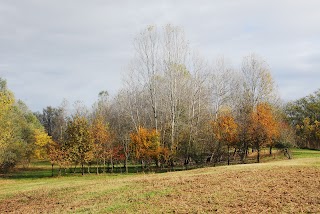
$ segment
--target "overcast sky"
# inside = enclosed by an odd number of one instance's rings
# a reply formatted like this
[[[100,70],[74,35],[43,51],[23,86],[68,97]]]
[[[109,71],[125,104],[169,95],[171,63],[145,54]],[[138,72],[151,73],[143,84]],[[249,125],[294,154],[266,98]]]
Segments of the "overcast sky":
[[[287,101],[305,96],[320,88],[320,1],[314,0],[302,1],[287,1],[271,0],[263,1],[247,0],[221,1],[209,0],[205,1],[197,0],[192,1],[182,0],[155,1],[109,0],[68,0],[27,0],[0,0],[0,77],[5,78],[9,87],[15,94],[16,98],[23,100],[33,111],[40,111],[48,105],[58,106],[64,98],[72,102],[82,100],[88,107],[96,100],[99,92],[107,89],[111,94],[115,94],[121,86],[121,76],[134,53],[132,45],[135,36],[148,25],[155,25],[161,27],[168,23],[182,27],[191,46],[196,49],[209,61],[223,55],[231,61],[235,68],[239,68],[242,57],[254,52],[261,56],[268,62],[282,98]]]

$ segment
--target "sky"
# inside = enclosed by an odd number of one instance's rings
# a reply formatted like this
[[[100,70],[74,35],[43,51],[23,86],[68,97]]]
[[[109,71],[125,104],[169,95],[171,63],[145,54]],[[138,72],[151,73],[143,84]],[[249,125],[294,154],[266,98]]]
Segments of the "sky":
[[[99,91],[106,90],[112,95],[117,93],[122,84],[122,75],[134,54],[133,41],[140,31],[150,25],[162,27],[168,24],[182,27],[191,46],[209,61],[213,61],[219,56],[223,56],[233,63],[234,68],[240,68],[242,58],[251,53],[256,53],[267,61],[279,91],[281,98],[285,101],[295,100],[316,91],[319,87],[320,77],[320,1],[314,0],[303,1],[265,0],[256,1],[252,0],[169,0],[165,1],[137,0],[85,0],[0,0],[0,77],[6,79],[10,90],[14,92],[16,98],[25,102],[32,111],[40,111],[47,106],[59,106],[65,98],[71,103],[78,100],[83,101],[89,107],[97,100]]]

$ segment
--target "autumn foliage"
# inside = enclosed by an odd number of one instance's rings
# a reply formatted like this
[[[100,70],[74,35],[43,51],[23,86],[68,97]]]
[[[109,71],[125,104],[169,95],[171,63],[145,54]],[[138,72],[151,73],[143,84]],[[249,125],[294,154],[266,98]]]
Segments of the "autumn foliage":
[[[160,160],[160,156],[164,154],[166,149],[162,148],[160,144],[160,136],[158,132],[154,129],[148,129],[141,127],[139,127],[137,132],[133,133],[130,134],[131,143],[131,147],[134,155],[137,160],[141,161],[145,161],[149,164],[153,159],[156,163]]]
[[[265,103],[260,103],[252,113],[251,116],[251,124],[250,124],[248,132],[250,133],[250,140],[254,148],[257,149],[258,153],[257,158],[257,162],[261,161],[260,160],[260,153],[261,147],[266,146],[276,140],[276,139],[280,134],[278,122],[277,122],[273,113],[272,108],[269,104]]]
[[[212,123],[213,131],[216,140],[223,145],[227,145],[228,155],[228,165],[230,162],[230,152],[229,154],[230,147],[235,146],[235,145],[238,141],[238,125],[235,120],[233,116],[229,113],[223,115],[219,115],[217,119]]]
[[[216,139],[221,142],[229,146],[231,146],[235,143],[237,142],[237,137],[238,131],[237,133],[238,125],[232,115],[221,115],[223,116],[219,116],[216,121],[213,122],[213,128]]]
[[[51,139],[35,116],[22,101],[16,101],[13,93],[7,88],[6,81],[0,78],[0,172],[6,172],[18,164],[21,164],[26,167],[28,166],[32,159],[36,158],[39,159],[47,159],[47,147]]]

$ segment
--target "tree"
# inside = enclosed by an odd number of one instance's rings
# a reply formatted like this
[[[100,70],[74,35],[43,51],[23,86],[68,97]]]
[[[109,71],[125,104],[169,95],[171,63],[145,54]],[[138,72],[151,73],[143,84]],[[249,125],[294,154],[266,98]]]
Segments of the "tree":
[[[153,160],[157,163],[159,161],[162,150],[161,148],[159,139],[160,139],[159,133],[154,129],[153,130],[149,130],[141,127],[139,127],[138,132],[130,134],[131,143],[131,147],[136,159],[141,161],[143,163],[145,160],[148,164],[152,160]]]
[[[90,127],[88,121],[84,116],[76,114],[77,115],[74,115],[70,121],[68,121],[66,133],[67,137],[65,145],[65,149],[70,151],[70,155],[72,160],[76,163],[80,163],[80,164],[82,168],[82,176],[84,173],[84,164],[89,162],[92,157],[92,153],[93,141],[90,131]]]
[[[168,25],[164,27],[163,47],[164,61],[163,67],[165,80],[167,84],[164,90],[164,95],[166,96],[167,104],[169,108],[170,127],[171,131],[170,136],[170,151],[174,154],[178,148],[178,134],[179,130],[177,125],[179,121],[183,108],[179,105],[183,99],[184,90],[187,82],[187,77],[189,74],[186,64],[187,55],[189,51],[189,47],[184,35],[184,32],[181,28]]]
[[[250,142],[251,140],[253,146],[257,149],[258,154],[257,155],[257,161],[259,164],[260,160],[260,153],[261,147],[265,146],[269,144],[276,139],[279,135],[279,131],[277,122],[272,111],[272,107],[268,104],[266,103],[262,103],[257,105],[256,109],[252,112],[251,117],[251,121],[248,132],[249,132],[250,136]]]
[[[136,54],[134,59],[132,63],[132,69],[136,70],[135,74],[140,76],[138,78],[142,85],[145,86],[148,92],[148,98],[150,101],[152,111],[153,119],[153,126],[158,132],[158,107],[159,97],[158,88],[159,90],[157,78],[160,74],[160,69],[161,63],[159,51],[160,51],[160,41],[159,34],[156,26],[149,26],[145,29],[144,29],[134,41],[134,45]]]
[[[15,101],[14,98],[13,93],[7,89],[6,81],[0,78],[0,171],[6,171],[15,165],[17,158],[15,152],[16,150],[13,145],[15,138],[14,124],[12,123],[13,109],[13,105]]]
[[[277,96],[275,88],[273,79],[271,74],[270,69],[266,62],[261,58],[255,54],[251,54],[251,55],[244,57],[242,64],[241,70],[243,75],[243,96],[244,100],[249,106],[253,108],[259,104],[263,102],[270,103],[277,101]]]
[[[34,154],[36,158],[42,160],[47,158],[47,154],[48,146],[51,144],[52,140],[50,136],[42,129],[35,129],[34,132],[35,141],[35,145]]]
[[[237,80],[237,78],[239,75],[227,62],[224,58],[218,58],[215,63],[213,68],[209,69],[211,70],[209,81],[209,87],[211,96],[210,97],[212,104],[214,119],[217,119],[219,111],[222,108],[226,106],[230,107],[235,104],[233,98],[235,97],[236,91],[239,87]]]
[[[60,106],[56,108],[54,107],[48,106],[44,108],[42,113],[37,112],[35,114],[40,122],[44,127],[49,136],[51,136],[54,141],[62,144],[62,142],[64,138],[64,134],[66,127],[66,101],[64,101]]]
[[[279,126],[279,138],[278,138],[276,143],[274,146],[281,149],[288,148],[295,146],[296,146],[296,137],[295,130],[285,121],[280,121]],[[270,148],[270,155],[271,153],[271,146]]]
[[[120,91],[117,95],[113,100],[110,107],[110,117],[109,119],[110,129],[114,134],[114,142],[118,143],[121,148],[123,149],[124,159],[124,165],[126,169],[126,173],[128,173],[128,164],[129,158],[131,155],[131,151],[129,147],[130,145],[130,136],[129,138],[130,133],[134,130],[136,130],[135,127],[132,122],[131,117],[131,113],[129,109],[128,110],[129,103],[128,105],[127,93],[124,91]]]
[[[269,66],[262,58],[254,54],[250,54],[250,55],[243,58],[241,70],[241,78],[242,86],[239,91],[238,95],[239,99],[234,100],[239,103],[236,104],[236,111],[238,112],[237,119],[240,128],[239,133],[239,140],[241,144],[240,151],[241,149],[241,158],[243,162],[246,156],[247,156],[249,144],[251,136],[249,136],[247,131],[250,127],[251,120],[255,110],[259,104],[265,103],[269,103],[275,105],[277,104],[278,98],[274,83]]]
[[[305,97],[289,103],[286,105],[285,112],[289,121],[291,125],[295,130],[298,140],[297,139],[298,146],[307,148],[318,149],[320,148],[319,137],[319,133],[320,109],[320,89],[312,94]]]
[[[230,163],[230,147],[235,145],[237,143],[238,131],[238,125],[235,121],[233,117],[230,113],[226,113],[228,114],[220,115],[213,123],[213,130],[216,140],[220,143],[227,146],[228,158],[228,166]]]
[[[43,139],[48,135],[44,131],[43,127],[37,118],[20,99],[15,104],[14,108],[13,108],[15,116],[14,123],[17,128],[15,132],[19,139],[21,143],[22,153],[20,153],[20,158],[21,162],[26,166],[30,163],[33,158],[42,158],[39,152],[42,151],[42,155],[45,155],[45,150],[44,148],[49,141],[41,142],[41,138]]]
[[[46,147],[44,142],[40,143],[40,136],[45,136],[42,126],[35,116],[21,100],[15,101],[13,93],[8,90],[6,85],[6,81],[0,79],[0,171],[7,171],[15,166],[16,164],[21,163],[27,166],[33,157],[40,157],[40,152],[43,156],[45,153],[42,148]]]
[[[102,159],[103,162],[104,170],[105,173],[105,167],[107,158],[110,158],[111,166],[113,170],[113,153],[112,151],[113,147],[111,139],[111,135],[109,131],[108,125],[106,124],[105,123],[101,115],[97,115],[94,119],[91,126],[91,134],[93,138],[94,143],[93,146],[93,151],[94,157],[97,163],[97,175],[98,173],[98,169],[99,163]]]

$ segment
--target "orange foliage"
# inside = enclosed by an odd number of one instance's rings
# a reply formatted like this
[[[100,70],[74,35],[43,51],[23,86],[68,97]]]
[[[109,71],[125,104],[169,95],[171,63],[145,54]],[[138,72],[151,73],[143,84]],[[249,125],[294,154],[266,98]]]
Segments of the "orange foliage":
[[[160,145],[160,137],[159,133],[155,130],[154,129],[150,130],[147,129],[140,126],[137,133],[131,133],[130,135],[131,143],[131,147],[135,156],[138,160],[149,160],[151,159],[158,160],[163,150]]]
[[[112,150],[111,134],[110,133],[108,127],[104,122],[103,118],[101,116],[97,116],[99,117],[95,118],[91,127],[91,134],[93,138],[94,142],[93,149],[93,155],[96,160],[102,160],[110,156],[112,156],[113,151]]]
[[[215,138],[220,142],[225,144],[229,146],[232,146],[235,142],[236,144],[238,133],[238,125],[235,121],[232,115],[228,114],[217,117],[217,120],[212,123],[213,127],[214,135],[215,133]]]
[[[70,152],[69,150],[66,150],[63,148],[57,143],[53,141],[50,141],[48,148],[48,154],[50,161],[52,165],[57,164],[59,167],[59,174],[61,174],[61,168],[64,168],[71,164],[68,156]]]
[[[258,149],[262,146],[264,146],[268,144],[272,144],[275,138],[279,137],[280,134],[279,129],[279,125],[272,111],[272,109],[270,105],[266,103],[262,103],[257,105],[257,107],[255,111],[251,114],[251,124],[249,128],[249,133],[251,137],[251,140],[253,143],[257,148]]]

